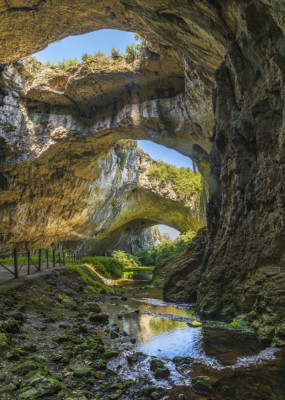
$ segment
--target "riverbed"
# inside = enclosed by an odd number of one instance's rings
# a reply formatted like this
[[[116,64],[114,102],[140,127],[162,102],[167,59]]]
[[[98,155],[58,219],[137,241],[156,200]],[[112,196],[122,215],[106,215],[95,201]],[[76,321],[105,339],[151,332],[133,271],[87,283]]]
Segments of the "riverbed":
[[[151,277],[147,272],[137,273],[126,276],[116,288],[117,295],[104,298],[100,305],[104,313],[108,314],[109,324],[100,330],[105,342],[115,350],[119,352],[118,356],[109,361],[108,368],[115,371],[124,379],[147,379],[149,384],[168,390],[170,394],[165,398],[171,398],[171,389],[175,391],[179,387],[184,389],[192,386],[192,377],[198,374],[211,377],[213,385],[226,377],[239,376],[241,372],[245,377],[244,382],[246,387],[248,379],[254,370],[266,368],[268,381],[266,390],[262,388],[263,382],[252,382],[251,387],[254,392],[247,397],[243,397],[242,393],[237,397],[231,397],[236,391],[234,382],[232,389],[226,378],[226,383],[229,393],[220,398],[218,393],[212,398],[283,399],[285,386],[282,382],[285,375],[281,365],[284,353],[279,349],[270,347],[265,343],[261,343],[254,334],[241,332],[230,328],[225,325],[217,328],[209,323],[204,322],[199,326],[200,317],[195,313],[193,304],[174,304],[163,301],[161,289],[151,285]],[[170,372],[169,377],[162,379],[156,379],[150,368],[150,362],[155,358],[159,358]],[[270,382],[273,378],[274,387],[270,388]],[[204,396],[213,396],[212,390]],[[193,327],[193,320],[198,325]],[[275,389],[279,394],[275,397]]]

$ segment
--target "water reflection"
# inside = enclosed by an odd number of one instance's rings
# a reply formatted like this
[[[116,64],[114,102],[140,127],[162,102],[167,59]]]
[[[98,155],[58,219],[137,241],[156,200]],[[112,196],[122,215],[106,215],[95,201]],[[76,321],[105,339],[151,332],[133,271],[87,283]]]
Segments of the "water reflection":
[[[169,303],[163,301],[161,289],[155,288],[145,281],[129,281],[122,282],[122,286],[115,289],[121,294],[110,302],[107,298],[102,306],[103,312],[109,313],[110,330],[115,323],[124,334],[120,339],[120,343],[130,343],[130,338],[136,339],[136,344],[132,347],[132,351],[139,351],[148,356],[155,356],[170,360],[176,356],[190,357],[202,360],[205,364],[219,367],[235,364],[239,357],[250,356],[258,353],[266,347],[259,343],[254,336],[231,332],[205,327],[192,327],[187,324],[197,317],[190,305],[177,305]]]
[[[148,315],[141,316],[140,324],[141,328],[139,334],[139,342],[137,346],[137,350],[142,352],[147,355],[171,359],[177,356],[184,356],[196,358],[202,357],[201,350],[201,328],[189,328],[185,322],[172,321],[162,318],[158,318]]]

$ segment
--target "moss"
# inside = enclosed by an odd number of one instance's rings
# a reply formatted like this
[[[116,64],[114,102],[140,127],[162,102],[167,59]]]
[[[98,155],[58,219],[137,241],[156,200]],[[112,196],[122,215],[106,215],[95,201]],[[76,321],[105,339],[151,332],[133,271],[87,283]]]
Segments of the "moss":
[[[109,293],[114,293],[114,290],[106,285],[100,282],[98,277],[91,266],[85,265],[71,265],[67,267],[67,271],[70,273],[75,273],[79,276],[81,280],[89,286],[90,286],[97,292]]]
[[[96,256],[88,256],[90,257],[86,257],[82,258],[82,262],[91,265],[102,275],[107,278],[111,278],[116,279],[121,278],[123,274],[123,269],[121,264],[113,258],[112,257]]]
[[[202,323],[199,321],[195,320],[190,323],[192,325],[190,326],[198,327],[202,326]]]
[[[200,392],[208,392],[212,390],[212,384],[210,378],[207,376],[199,376],[192,378],[192,384],[194,389]]]
[[[168,378],[170,374],[170,370],[168,368],[164,367],[160,367],[158,368],[154,371],[154,375],[156,379],[162,378],[160,379],[166,379]]]

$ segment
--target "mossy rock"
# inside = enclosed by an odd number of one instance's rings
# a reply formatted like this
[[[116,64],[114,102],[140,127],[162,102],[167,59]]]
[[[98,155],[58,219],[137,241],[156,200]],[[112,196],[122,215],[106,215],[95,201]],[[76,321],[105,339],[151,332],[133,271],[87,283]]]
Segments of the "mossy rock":
[[[70,368],[73,373],[74,373],[74,376],[79,378],[80,377],[87,376],[91,375],[92,369],[91,367],[83,363],[78,363],[76,364],[70,365]]]
[[[10,347],[11,342],[11,338],[9,334],[5,333],[0,333],[0,354],[4,354],[11,349],[11,345]]]
[[[161,360],[157,359],[152,359],[150,363],[150,368],[153,372],[154,371],[158,368],[162,368],[164,367],[164,363]]]
[[[109,320],[109,319],[108,315],[100,312],[101,313],[97,313],[91,312],[90,314],[89,312],[88,320],[93,323],[104,324],[108,324]]]
[[[12,370],[17,374],[23,376],[27,374],[32,371],[35,371],[39,369],[44,369],[45,371],[45,367],[38,363],[32,360],[27,360],[16,367]]]
[[[105,350],[103,354],[104,358],[108,358],[107,359],[117,356],[119,354],[118,351],[112,350]]]
[[[37,371],[33,371],[26,375],[22,382],[22,388],[19,392],[19,399],[24,400],[34,400],[47,395],[51,395],[55,394],[61,390],[65,388],[65,385],[56,378],[42,371],[38,370]]]
[[[166,367],[159,367],[155,369],[154,374],[155,378],[158,379],[166,379],[168,378],[170,374],[170,370]]]
[[[176,365],[178,366],[183,365],[191,365],[193,363],[194,359],[191,357],[185,357],[177,356],[172,359],[172,360],[175,364]]]
[[[95,371],[106,370],[107,368],[107,363],[105,361],[101,360],[96,360],[92,365],[93,369],[97,370]]]
[[[15,384],[11,383],[7,384],[9,385],[6,385],[1,388],[0,389],[0,395],[6,393],[11,393],[15,391],[16,389],[17,391],[17,386]]]
[[[192,379],[192,385],[194,389],[195,390],[201,392],[210,392],[212,389],[212,384],[210,378],[207,376],[198,376],[193,378]]]
[[[9,320],[5,321],[0,321],[0,332],[5,333],[7,333],[16,334],[21,332],[21,327],[20,323],[16,320]]]
[[[101,313],[102,311],[98,304],[91,302],[86,302],[82,304],[81,308],[84,312],[89,313],[91,312],[96,313]]]

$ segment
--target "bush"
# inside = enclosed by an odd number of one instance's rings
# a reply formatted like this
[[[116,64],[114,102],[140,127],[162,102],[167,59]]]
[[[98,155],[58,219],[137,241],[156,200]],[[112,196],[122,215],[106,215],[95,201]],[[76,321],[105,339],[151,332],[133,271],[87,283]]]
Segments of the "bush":
[[[140,264],[145,265],[155,265],[161,261],[180,254],[184,252],[187,246],[192,240],[195,235],[194,231],[188,231],[187,233],[180,235],[175,241],[167,240],[159,244],[155,244],[154,246],[141,249],[136,255],[137,258]]]
[[[114,58],[118,58],[120,55],[119,50],[114,47],[111,49],[111,57]]]
[[[91,54],[85,53],[84,53],[81,58],[83,62],[89,61],[89,60],[93,59],[93,56]]]
[[[126,51],[125,49],[126,54],[125,57],[128,58],[135,58],[138,54],[138,52],[136,46],[133,44],[131,44],[126,46]]]
[[[75,59],[63,59],[63,60],[58,62],[57,66],[62,69],[65,69],[76,66],[79,62],[78,62],[77,58],[73,58]]]
[[[113,258],[123,267],[137,267],[139,266],[137,262],[136,261],[135,257],[121,250],[116,250],[118,251],[113,251]]]
[[[96,52],[94,54],[95,59],[97,56],[98,58],[101,57],[106,56],[105,53],[104,53],[100,51]]]

